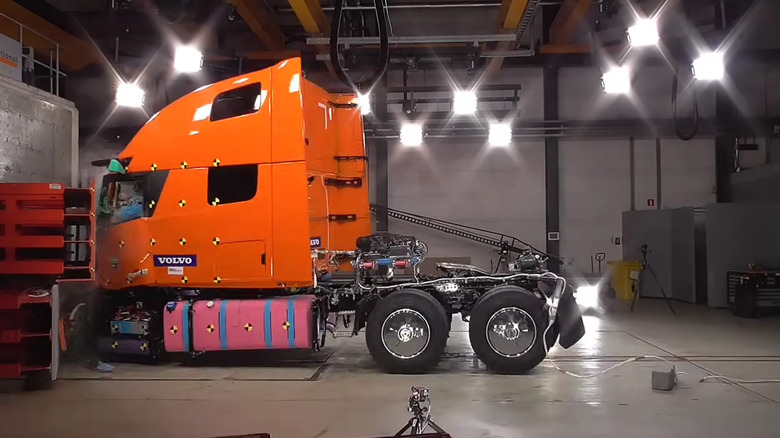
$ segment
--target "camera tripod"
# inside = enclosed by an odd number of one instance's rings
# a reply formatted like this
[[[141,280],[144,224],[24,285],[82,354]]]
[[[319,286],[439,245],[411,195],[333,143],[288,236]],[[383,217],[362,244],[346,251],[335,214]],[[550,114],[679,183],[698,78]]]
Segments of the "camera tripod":
[[[642,264],[634,284],[634,291],[630,308],[630,312],[633,312],[635,304],[641,292],[645,277],[645,273],[649,272],[658,286],[672,314],[677,315],[671,303],[671,298],[666,293],[661,283],[658,279],[652,267],[647,259],[647,254],[651,252],[648,248],[647,244],[642,244],[639,250],[642,254]]]

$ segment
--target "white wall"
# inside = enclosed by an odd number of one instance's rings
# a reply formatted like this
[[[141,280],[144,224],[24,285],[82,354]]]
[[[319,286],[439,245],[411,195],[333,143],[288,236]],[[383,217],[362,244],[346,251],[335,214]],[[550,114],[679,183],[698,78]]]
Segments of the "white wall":
[[[572,271],[591,272],[590,257],[597,252],[606,252],[608,260],[622,258],[623,247],[615,244],[614,237],[621,237],[621,213],[631,208],[631,175],[633,170],[635,209],[673,208],[687,206],[702,206],[715,201],[715,174],[714,139],[700,136],[687,143],[675,138],[661,138],[659,151],[654,138],[634,138],[634,158],[632,164],[629,138],[583,139],[574,132],[560,139],[560,210],[561,254],[570,262]],[[545,204],[544,141],[540,139],[531,141],[516,140],[511,150],[487,149],[483,140],[426,142],[421,148],[407,148],[393,144],[390,153],[390,207],[516,235],[541,248],[545,247]],[[671,93],[673,72],[666,66],[653,66],[636,73],[632,95],[619,97],[605,95],[601,90],[600,70],[587,67],[561,68],[559,113],[562,120],[672,119]],[[471,256],[474,263],[488,267],[492,253],[482,245],[415,226],[391,220],[390,231],[417,235],[428,242],[433,256]],[[542,68],[505,68],[493,83],[520,83],[520,120],[543,121]],[[711,84],[696,84],[700,117],[714,118],[714,90]],[[441,85],[447,79],[439,74],[418,72],[410,74],[409,83],[413,85]],[[679,108],[681,116],[690,116],[691,93],[681,84]],[[390,86],[401,85],[399,74],[391,77]],[[456,82],[466,79],[463,72],[451,74]],[[404,117],[399,106],[391,109],[396,117]],[[446,108],[418,107],[420,111]],[[480,105],[481,112],[494,108]],[[745,99],[755,104],[759,101],[753,97]]]
[[[0,183],[17,183],[56,182],[76,186],[78,178],[78,112],[73,103],[17,81],[0,77]]]

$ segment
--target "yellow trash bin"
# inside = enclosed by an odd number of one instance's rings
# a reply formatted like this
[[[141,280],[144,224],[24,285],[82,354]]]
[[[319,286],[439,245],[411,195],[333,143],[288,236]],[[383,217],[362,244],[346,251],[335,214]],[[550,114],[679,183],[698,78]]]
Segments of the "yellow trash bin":
[[[620,260],[607,262],[611,269],[611,283],[616,292],[617,298],[621,300],[631,300],[633,296],[632,287],[633,281],[631,278],[631,272],[640,270],[642,263],[637,261],[627,261]]]

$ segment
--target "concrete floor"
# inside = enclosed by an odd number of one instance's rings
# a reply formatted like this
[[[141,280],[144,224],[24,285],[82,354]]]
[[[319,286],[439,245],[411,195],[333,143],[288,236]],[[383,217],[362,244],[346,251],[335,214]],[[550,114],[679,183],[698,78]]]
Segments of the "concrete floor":
[[[558,372],[547,361],[526,376],[491,376],[473,356],[467,341],[466,325],[458,324],[448,344],[448,355],[435,372],[422,376],[399,376],[380,374],[374,367],[361,338],[341,339],[324,354],[289,358],[290,362],[251,367],[167,366],[154,367],[119,364],[111,375],[67,368],[53,391],[0,395],[0,437],[210,437],[245,433],[270,432],[274,438],[353,438],[392,435],[407,421],[406,403],[411,385],[425,385],[431,389],[434,420],[456,438],[489,437],[703,437],[766,437],[780,434],[780,384],[735,385],[715,382],[699,383],[699,378],[712,373],[747,379],[780,378],[780,318],[740,319],[724,311],[677,304],[678,315],[674,318],[660,302],[645,300],[634,315],[621,311],[602,317],[586,317],[588,333],[573,349],[552,351],[560,367],[580,374],[601,370],[634,355],[651,354],[674,360],[678,372],[685,372],[673,393],[653,392],[650,387],[650,371],[666,365],[660,360],[632,363],[594,379],[576,379]]]

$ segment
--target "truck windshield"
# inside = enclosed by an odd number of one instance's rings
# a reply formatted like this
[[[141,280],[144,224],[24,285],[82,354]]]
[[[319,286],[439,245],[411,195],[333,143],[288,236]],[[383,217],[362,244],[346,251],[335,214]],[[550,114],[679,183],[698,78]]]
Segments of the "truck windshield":
[[[100,196],[98,217],[105,219],[109,219],[111,224],[116,224],[125,222],[140,218],[145,216],[144,199],[144,176],[109,175],[104,178]]]

